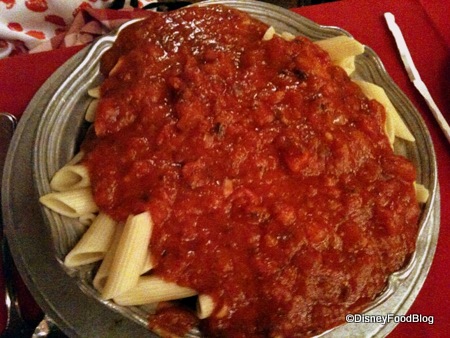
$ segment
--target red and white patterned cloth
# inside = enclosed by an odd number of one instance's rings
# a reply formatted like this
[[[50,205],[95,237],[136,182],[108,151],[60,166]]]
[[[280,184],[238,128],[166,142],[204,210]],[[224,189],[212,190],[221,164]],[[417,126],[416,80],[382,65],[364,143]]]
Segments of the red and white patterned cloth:
[[[113,0],[0,0],[0,58],[25,53],[32,53],[88,43],[98,36],[106,33],[115,28],[124,22],[133,18],[145,16],[145,11],[138,9],[154,1],[140,0],[136,9],[126,4],[122,10],[111,10],[107,9],[111,4]]]

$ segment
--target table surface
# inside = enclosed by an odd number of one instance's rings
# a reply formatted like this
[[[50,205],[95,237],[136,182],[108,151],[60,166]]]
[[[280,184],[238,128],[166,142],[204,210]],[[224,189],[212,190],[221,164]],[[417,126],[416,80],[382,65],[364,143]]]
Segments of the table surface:
[[[362,43],[371,47],[380,57],[387,71],[419,111],[430,131],[437,156],[439,181],[441,192],[441,223],[438,243],[433,264],[423,287],[408,313],[435,317],[433,325],[422,323],[402,323],[396,327],[389,337],[444,337],[450,330],[450,278],[446,268],[446,259],[450,254],[450,146],[438,126],[427,106],[408,78],[389,31],[384,20],[383,13],[389,11],[396,16],[419,72],[446,119],[450,121],[450,31],[447,27],[450,17],[445,1],[431,0],[347,0],[297,8],[293,11],[320,24],[340,27],[346,30]],[[82,47],[71,47],[30,55],[18,56],[0,60],[0,111],[6,111],[20,117],[34,94],[51,74]],[[0,330],[4,324],[4,308],[0,308]]]

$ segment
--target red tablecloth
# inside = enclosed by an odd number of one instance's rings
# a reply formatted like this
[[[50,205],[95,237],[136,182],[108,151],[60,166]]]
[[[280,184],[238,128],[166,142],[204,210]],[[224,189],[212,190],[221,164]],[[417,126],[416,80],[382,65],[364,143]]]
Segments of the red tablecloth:
[[[425,284],[409,312],[430,316],[434,316],[434,324],[414,323],[401,323],[389,337],[446,337],[450,331],[450,275],[447,270],[446,259],[450,253],[450,147],[425,103],[409,80],[399,57],[393,40],[384,21],[383,13],[389,11],[393,13],[402,29],[418,69],[434,98],[447,120],[450,120],[450,39],[448,2],[439,0],[407,0],[403,1],[389,0],[346,0],[324,4],[299,8],[294,11],[320,24],[338,26],[350,32],[356,39],[372,48],[381,58],[388,72],[421,113],[431,133],[437,155],[441,196],[441,220],[439,241],[432,267]],[[20,116],[35,93],[43,83],[61,64],[78,51],[82,47],[73,47],[38,54],[14,57],[0,60],[0,111],[6,111]],[[0,320],[4,314],[0,308]]]

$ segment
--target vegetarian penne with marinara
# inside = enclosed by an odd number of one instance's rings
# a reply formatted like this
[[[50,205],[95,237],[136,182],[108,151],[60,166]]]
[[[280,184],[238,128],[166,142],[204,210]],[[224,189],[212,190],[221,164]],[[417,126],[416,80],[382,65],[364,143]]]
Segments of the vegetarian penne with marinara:
[[[383,292],[391,274],[405,267],[415,248],[421,203],[427,203],[428,189],[417,181],[415,166],[406,158],[395,153],[396,142],[414,142],[414,137],[381,86],[350,77],[355,73],[355,61],[366,47],[351,37],[343,36],[317,41],[285,32],[279,32],[245,13],[222,5],[210,5],[205,7],[192,7],[166,13],[156,13],[123,29],[110,49],[101,58],[100,69],[104,78],[101,86],[88,90],[92,100],[86,113],[86,120],[93,123],[92,132],[81,145],[81,157],[60,170],[51,180],[52,191],[40,198],[43,205],[68,217],[95,218],[78,245],[67,254],[66,263],[69,267],[85,264],[93,264],[93,285],[102,299],[123,306],[158,304],[154,313],[149,314],[149,329],[163,335],[184,335],[195,325],[206,336],[286,337],[319,334],[344,322],[346,314],[360,312]],[[181,327],[168,327],[167,323],[192,323]]]

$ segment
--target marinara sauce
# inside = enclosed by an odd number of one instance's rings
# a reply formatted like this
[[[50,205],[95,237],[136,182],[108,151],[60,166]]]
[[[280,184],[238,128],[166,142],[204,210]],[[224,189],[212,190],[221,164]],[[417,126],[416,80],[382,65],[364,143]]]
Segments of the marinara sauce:
[[[261,40],[268,26],[243,13],[226,7],[214,5],[154,15],[125,29],[102,59],[101,69],[105,77],[95,123],[95,138],[86,142],[87,158],[95,199],[101,210],[122,222],[130,215],[149,210],[155,223],[149,251],[157,262],[153,274],[212,296],[217,305],[211,317],[201,321],[200,327],[205,336],[231,337],[296,336],[316,334],[343,322],[347,313],[359,311],[382,292],[389,275],[403,266],[415,248],[419,210],[414,191],[415,169],[407,159],[394,154],[385,134],[385,110],[378,102],[367,99],[341,68],[333,66],[327,53],[302,36],[288,42],[276,35],[269,41]]]

